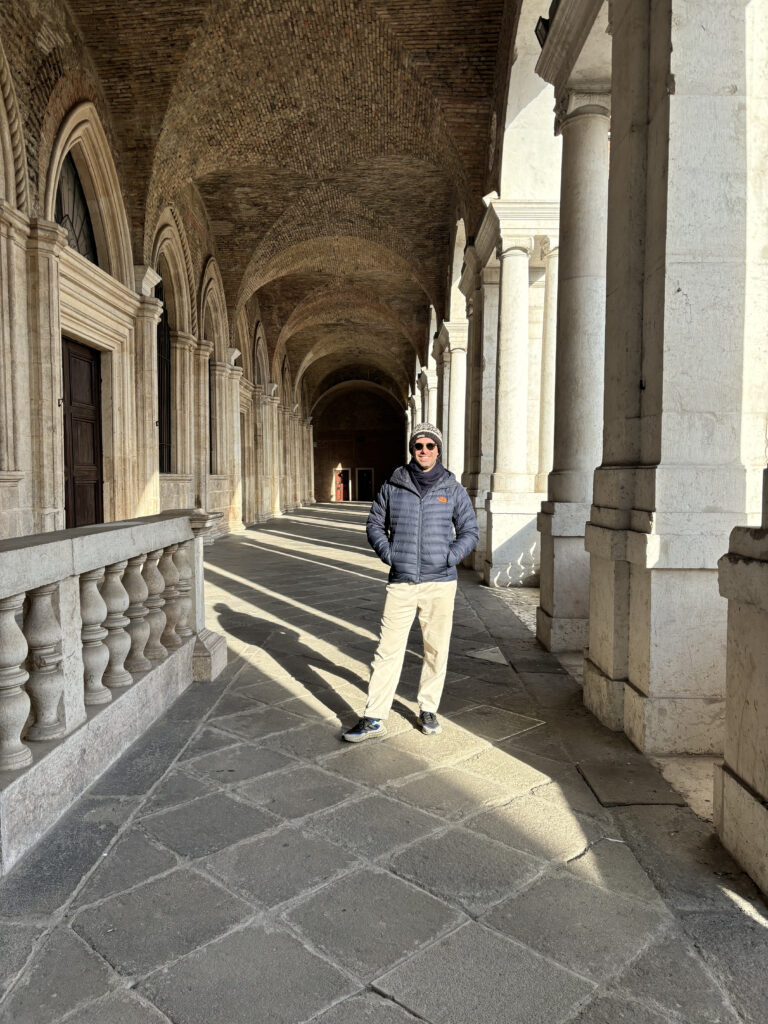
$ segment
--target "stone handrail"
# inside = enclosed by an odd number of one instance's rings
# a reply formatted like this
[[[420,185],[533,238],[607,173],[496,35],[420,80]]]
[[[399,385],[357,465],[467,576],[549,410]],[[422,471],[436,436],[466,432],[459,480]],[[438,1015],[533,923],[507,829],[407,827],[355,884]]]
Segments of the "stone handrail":
[[[63,738],[87,720],[87,708],[110,703],[114,695],[165,659],[187,639],[204,633],[202,563],[202,536],[216,517],[185,511],[90,527],[66,530],[0,542],[0,771],[17,771],[33,763],[33,744]]]

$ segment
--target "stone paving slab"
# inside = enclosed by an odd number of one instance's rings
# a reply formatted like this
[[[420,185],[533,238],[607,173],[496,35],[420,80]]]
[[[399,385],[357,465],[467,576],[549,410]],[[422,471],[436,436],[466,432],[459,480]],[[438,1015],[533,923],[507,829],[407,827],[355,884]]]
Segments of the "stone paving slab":
[[[73,929],[122,975],[142,974],[184,955],[228,930],[234,925],[252,915],[251,907],[197,872],[182,868],[113,897],[94,907],[80,911],[73,920]]]
[[[312,1024],[414,1024],[419,1020],[390,1000],[383,998],[375,993],[372,992],[350,998],[327,1011],[315,1020]]]
[[[443,822],[439,819],[402,802],[377,794],[372,794],[360,800],[315,815],[306,822],[308,828],[332,841],[345,846],[363,856],[373,859],[415,840],[443,827]]]
[[[573,877],[560,873],[541,879],[520,895],[513,897],[491,911],[483,919],[487,925],[501,931],[580,974],[601,982],[614,974],[660,932],[666,920],[665,915],[647,905],[621,897]]]
[[[0,1024],[51,1024],[80,1004],[107,993],[114,984],[114,977],[107,965],[90,947],[68,929],[58,928],[49,937],[35,958],[30,970],[15,987],[0,1008]]]
[[[395,872],[437,896],[462,907],[472,916],[478,916],[534,879],[543,869],[546,863],[527,854],[511,850],[494,841],[461,828],[455,827],[412,844],[407,849],[391,858],[390,863]]]
[[[370,982],[373,978],[454,928],[464,920],[464,915],[420,889],[385,872],[364,869],[326,886],[288,914],[287,919],[316,947],[365,982]]]
[[[685,800],[664,779],[659,771],[644,759],[638,763],[623,764],[621,773],[617,771],[615,764],[583,762],[579,764],[578,769],[603,806],[609,807],[625,805],[656,805],[667,804],[685,807]]]
[[[582,854],[590,844],[603,836],[604,831],[599,823],[585,816],[580,816],[569,807],[553,805],[531,794],[526,794],[503,806],[479,813],[466,823],[466,827],[489,837],[514,849],[526,852],[543,860],[562,862]]]
[[[117,992],[84,1007],[79,1008],[65,1018],[62,1024],[169,1024],[168,1018],[144,1000],[129,992]]]
[[[8,984],[22,968],[29,957],[33,946],[43,933],[45,929],[41,926],[14,923],[8,924],[0,924],[0,998],[4,993]]]
[[[278,773],[266,779],[261,778],[240,786],[239,791],[245,798],[286,819],[296,819],[326,809],[361,793],[361,788],[346,780],[314,766],[302,765]]]
[[[247,781],[259,776],[275,772],[295,764],[294,760],[279,752],[266,748],[261,748],[248,744],[239,744],[222,751],[215,751],[197,758],[186,767],[188,771],[220,785],[231,785]]]
[[[181,856],[195,858],[206,856],[238,841],[273,827],[281,821],[278,817],[220,793],[215,793],[178,808],[142,819],[142,827],[151,836]]]
[[[436,767],[426,773],[404,782],[398,782],[386,788],[389,794],[400,800],[449,820],[461,819],[487,805],[506,802],[509,798],[508,790],[502,785],[454,767]]]
[[[295,829],[282,828],[271,835],[254,839],[223,851],[206,860],[205,868],[222,880],[227,887],[257,905],[268,908],[293,899],[344,872],[357,862],[357,858],[348,850],[318,837],[309,836]]]
[[[502,936],[474,923],[470,923],[375,981],[375,989],[393,998],[424,1020],[440,1024],[558,1024],[569,1019],[573,1010],[586,1000],[595,987],[587,979],[581,978]]]
[[[176,866],[177,858],[167,850],[154,844],[138,830],[130,830],[99,860],[94,871],[74,899],[72,907],[89,904],[130,888]]]
[[[178,1024],[212,1024],[219,1021],[228,1024],[297,1024],[307,1020],[344,996],[360,988],[339,970],[308,950],[292,936],[284,932],[257,926],[235,932],[202,948],[183,960],[152,976],[139,987],[140,992]]]

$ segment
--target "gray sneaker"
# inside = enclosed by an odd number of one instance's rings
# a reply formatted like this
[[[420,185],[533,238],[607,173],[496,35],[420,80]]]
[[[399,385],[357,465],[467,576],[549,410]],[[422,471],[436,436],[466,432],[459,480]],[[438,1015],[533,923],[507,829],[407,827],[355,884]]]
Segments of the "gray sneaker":
[[[441,730],[441,726],[435,713],[427,711],[421,711],[420,715],[421,729],[422,733],[426,735],[437,735]]]
[[[364,717],[362,717],[355,726],[343,733],[342,739],[351,742],[360,742],[374,737],[383,735],[386,731],[386,727],[383,720]]]

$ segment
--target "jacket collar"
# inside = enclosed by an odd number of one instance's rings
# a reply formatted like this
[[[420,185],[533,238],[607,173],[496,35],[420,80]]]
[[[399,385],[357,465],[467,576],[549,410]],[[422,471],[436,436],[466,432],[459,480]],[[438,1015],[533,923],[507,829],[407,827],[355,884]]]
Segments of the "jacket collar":
[[[389,481],[392,485],[402,487],[409,490],[420,497],[419,491],[412,479],[407,465],[398,467],[393,473]],[[439,488],[450,488],[456,485],[457,481],[453,473],[446,469],[446,476],[442,482],[436,486]]]

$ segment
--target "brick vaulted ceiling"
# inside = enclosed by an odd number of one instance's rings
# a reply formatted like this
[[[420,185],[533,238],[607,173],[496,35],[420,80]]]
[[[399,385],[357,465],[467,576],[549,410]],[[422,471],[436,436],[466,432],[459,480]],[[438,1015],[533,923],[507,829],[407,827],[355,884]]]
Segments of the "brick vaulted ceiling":
[[[102,81],[126,169],[136,252],[148,259],[155,221],[163,206],[192,182],[202,196],[213,233],[232,325],[240,310],[255,294],[271,350],[283,345],[294,376],[304,370],[315,397],[344,370],[381,376],[388,364],[393,389],[405,398],[417,356],[425,356],[430,302],[442,316],[447,283],[452,227],[463,216],[470,232],[480,213],[480,197],[496,184],[498,159],[495,126],[503,121],[504,94],[519,0],[134,0],[68,0]]]

